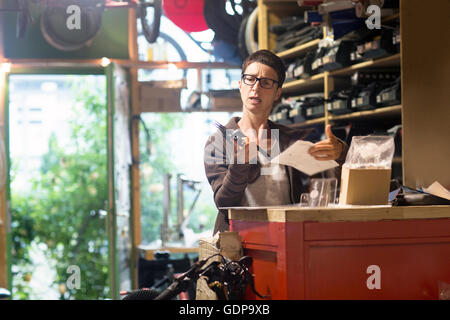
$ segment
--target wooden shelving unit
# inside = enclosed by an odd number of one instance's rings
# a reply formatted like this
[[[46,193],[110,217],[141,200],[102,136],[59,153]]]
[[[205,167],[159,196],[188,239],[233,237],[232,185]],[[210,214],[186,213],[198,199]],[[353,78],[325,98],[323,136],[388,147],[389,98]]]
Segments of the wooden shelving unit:
[[[289,127],[296,128],[300,128],[309,126],[319,124],[325,123],[325,117],[321,117],[319,118],[308,120],[304,122],[295,123],[288,125]]]
[[[320,39],[316,39],[309,42],[299,46],[292,48],[288,50],[277,53],[278,56],[284,59],[288,59],[299,55],[309,51],[316,50],[320,41]]]
[[[288,82],[285,83],[282,88],[284,93],[290,93],[295,92],[296,94],[300,94],[306,92],[310,92],[316,90],[320,90],[323,88],[325,73],[321,73],[315,75],[308,79],[301,79]]]
[[[348,67],[332,71],[328,73],[322,73],[314,75],[308,79],[302,79],[286,82],[283,86],[283,92],[286,93],[306,91],[311,91],[311,88],[316,88],[319,86],[323,86],[325,76],[349,76],[355,72],[361,70],[372,68],[383,68],[400,67],[400,54],[395,54],[393,55],[378,59],[366,61],[352,65]]]
[[[317,74],[308,79],[302,79],[286,82],[283,86],[283,93],[289,95],[295,94],[300,95],[308,93],[324,91],[324,96],[327,97],[334,87],[342,83],[342,77],[350,76],[357,71],[375,68],[391,68],[396,67],[400,68],[401,57],[399,53],[394,55],[362,62],[340,69]],[[402,108],[401,105],[387,107],[364,111],[359,111],[347,114],[339,115],[333,115],[325,109],[325,116],[321,118],[309,120],[302,123],[297,123],[288,125],[292,127],[302,127],[322,123],[327,124],[332,121],[348,120],[355,119],[376,119],[396,116],[400,117]],[[284,57],[293,54],[293,52],[304,52],[305,47],[311,48],[315,45],[316,39],[310,43],[305,44],[301,49],[297,48],[293,48],[280,54]]]
[[[322,93],[326,100],[332,91],[350,86],[350,78],[355,72],[360,71],[376,69],[397,69],[401,70],[401,53],[361,62],[339,69],[316,74],[307,79],[302,79],[285,82],[283,86],[283,95],[290,97],[299,96],[311,93]],[[355,111],[350,113],[337,115],[330,113],[324,104],[324,116],[298,123],[287,124],[292,128],[303,128],[320,125],[325,126],[329,124],[336,125],[341,125],[349,121],[381,121],[384,119],[397,121],[401,124],[402,118],[403,105],[398,105],[390,106],[361,111]],[[259,41],[267,46],[262,48],[272,50],[275,46],[274,35],[269,33],[267,26],[274,22],[280,21],[283,16],[290,14],[296,11],[287,12],[279,9],[287,5],[282,1],[278,2],[261,0],[265,4],[258,9],[262,11],[260,17],[267,17],[267,22],[262,22],[263,26],[259,25]],[[286,61],[291,61],[311,51],[315,51],[319,46],[321,39],[316,39],[309,42],[281,52],[277,52],[277,55]],[[400,14],[398,12],[390,16],[382,18],[382,24],[385,25],[393,22],[400,18]],[[402,165],[403,161],[402,156],[393,158],[393,164]],[[296,110],[290,110],[291,117]]]
[[[400,104],[395,106],[392,106],[370,110],[360,111],[349,113],[350,114],[336,115],[328,114],[327,119],[326,117],[322,117],[305,121],[306,122],[293,123],[288,125],[289,127],[296,128],[305,127],[318,124],[323,123],[327,120],[330,122],[341,120],[362,119],[371,119],[390,118],[395,116],[400,117],[402,108]]]
[[[370,68],[383,68],[400,67],[400,53],[378,59],[366,61],[352,65],[348,67],[336,70],[330,72],[330,76],[347,76],[352,74],[356,71],[362,70]]]
[[[326,110],[323,118],[306,121],[301,124],[292,124],[293,127],[302,127],[323,122],[324,125],[334,121],[361,120],[379,118],[401,118],[402,128],[402,142],[403,150],[402,157],[394,159],[394,163],[402,163],[403,184],[414,187],[418,185],[427,186],[436,181],[450,189],[450,166],[445,166],[450,156],[450,148],[441,148],[448,145],[450,137],[450,114],[448,110],[450,79],[447,66],[449,42],[444,40],[443,34],[435,30],[447,30],[449,26],[448,13],[448,0],[434,0],[432,6],[422,0],[400,0],[400,11],[393,15],[381,19],[383,25],[399,20],[401,33],[401,54],[361,63],[303,80],[285,84],[284,91],[292,96],[306,93],[309,88],[321,85],[326,98],[336,86],[336,79],[342,76],[348,76],[358,70],[367,70],[373,68],[381,68],[400,67],[401,71],[402,101],[400,105],[342,115],[332,115]],[[275,35],[268,32],[268,25],[279,23],[282,17],[303,12],[299,9],[292,8],[297,2],[286,1],[258,0],[259,19],[258,24],[258,42],[261,49],[273,50],[275,46]],[[278,53],[282,58],[291,59],[309,50],[314,50],[317,46],[316,41]]]
[[[401,112],[402,108],[400,104],[395,106],[392,106],[370,110],[353,112],[348,114],[338,115],[333,115],[329,114],[327,118],[331,121],[343,120],[356,119],[381,118],[386,117],[401,116]]]
[[[309,93],[323,92],[325,98],[336,88],[348,85],[349,81],[344,80],[358,71],[379,68],[377,69],[390,68],[400,68],[401,64],[401,55],[398,53],[393,55],[361,62],[341,69],[321,73],[314,75],[307,79],[301,79],[285,82],[283,86],[283,94],[290,96],[296,95],[300,96]],[[325,107],[325,116],[317,119],[313,119],[300,123],[289,124],[290,127],[304,127],[321,123],[325,125],[331,122],[346,120],[365,119],[377,119],[395,117],[401,117],[402,109],[401,105],[393,106],[364,111],[359,111],[347,114],[339,115],[329,114]],[[317,49],[321,39],[316,39],[309,42],[276,54],[285,60],[293,59],[306,53]],[[263,17],[270,17],[271,22],[279,20],[278,13],[287,4],[282,1],[280,2],[268,1],[262,1],[262,5],[259,9]],[[272,49],[273,43],[273,35],[266,30],[259,37],[259,42],[267,45],[266,49]],[[382,24],[399,18],[399,12],[382,19]],[[268,26],[270,24],[266,21],[261,23]]]

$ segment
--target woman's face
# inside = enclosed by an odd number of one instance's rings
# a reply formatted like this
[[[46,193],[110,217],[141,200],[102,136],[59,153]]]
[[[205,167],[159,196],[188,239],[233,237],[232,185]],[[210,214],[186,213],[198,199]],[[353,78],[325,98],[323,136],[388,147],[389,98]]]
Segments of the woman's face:
[[[271,89],[262,88],[260,81],[256,81],[252,86],[245,84],[242,78],[239,82],[239,87],[243,104],[244,111],[260,115],[262,114],[268,116],[272,107],[274,102],[279,99],[282,91],[277,82],[276,81]],[[249,75],[259,78],[266,78],[278,81],[278,75],[274,69],[264,64],[258,62],[254,62],[249,64],[243,73]]]

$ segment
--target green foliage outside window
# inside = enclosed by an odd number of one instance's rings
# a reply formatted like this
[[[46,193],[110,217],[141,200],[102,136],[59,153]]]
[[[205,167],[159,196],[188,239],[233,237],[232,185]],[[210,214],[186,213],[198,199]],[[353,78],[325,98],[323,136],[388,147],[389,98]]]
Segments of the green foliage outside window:
[[[72,107],[77,115],[71,122],[71,147],[59,145],[57,135],[52,135],[49,140],[49,150],[43,156],[39,175],[29,177],[30,189],[28,193],[19,193],[14,191],[14,177],[21,167],[12,160],[12,233],[13,295],[14,299],[25,299],[33,297],[28,283],[35,269],[30,258],[30,249],[33,243],[39,246],[49,261],[53,261],[56,272],[54,288],[58,288],[61,299],[101,299],[110,297],[108,285],[108,242],[106,226],[106,216],[99,214],[106,208],[107,200],[106,110],[105,103],[105,81],[94,81],[88,79],[71,79],[72,89],[76,91],[77,101]],[[71,264],[80,267],[80,288],[67,288],[66,283],[71,274],[66,271]]]

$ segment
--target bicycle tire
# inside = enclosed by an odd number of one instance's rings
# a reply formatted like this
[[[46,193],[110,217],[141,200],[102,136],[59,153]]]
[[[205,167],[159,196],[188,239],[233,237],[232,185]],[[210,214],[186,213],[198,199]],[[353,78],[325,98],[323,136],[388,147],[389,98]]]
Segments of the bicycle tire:
[[[251,54],[257,51],[258,49],[258,44],[256,39],[255,38],[255,28],[257,25],[258,14],[258,10],[256,8],[248,17],[248,19],[245,30],[245,41],[248,53]]]
[[[187,57],[186,54],[183,49],[175,39],[170,36],[166,33],[162,32],[159,32],[159,36],[158,37],[166,41],[174,47],[177,52],[180,56],[180,61],[187,61]],[[183,69],[183,78],[186,78],[187,74],[187,69]],[[144,35],[142,31],[137,35],[140,36]],[[149,72],[153,71],[152,69],[148,69]]]
[[[59,13],[65,15],[65,10],[57,7],[47,7],[41,16],[40,26],[43,36],[48,43],[57,49],[64,51],[72,51],[80,49],[85,46],[90,44],[98,32],[101,26],[103,8],[83,8],[81,13],[86,24],[86,29],[90,31],[84,35],[84,37],[75,41],[62,37],[55,29],[50,19],[50,18]]]
[[[242,21],[239,29],[238,38],[238,49],[242,60],[243,60],[249,56],[249,53],[247,49],[245,37],[245,33],[248,20],[248,16],[245,16]]]
[[[226,11],[226,6],[225,8],[226,1],[220,0],[209,0],[204,2],[204,14],[205,20],[209,28],[213,30],[217,38],[235,46],[238,40],[239,27],[240,27],[243,17],[239,15],[229,15]]]
[[[149,43],[154,43],[158,37],[160,33],[159,28],[160,30],[160,23],[162,12],[161,0],[152,0],[152,2],[148,2],[145,0],[140,0],[138,7],[138,13],[144,35],[146,39]],[[149,25],[146,20],[147,14],[147,7],[154,7],[153,20],[152,25]]]
[[[183,49],[175,39],[174,39],[169,35],[163,32],[160,32],[160,38],[168,42],[175,48],[177,52],[180,56],[181,61],[187,61],[187,57]]]
[[[175,49],[180,56],[180,60],[183,61],[187,61],[187,57],[183,49],[175,39],[174,39],[169,35],[163,32],[159,32],[159,36],[158,37],[166,41],[175,48]],[[187,69],[183,69],[183,77],[185,78],[187,75]],[[142,32],[137,35],[143,35],[145,36],[146,35]]]

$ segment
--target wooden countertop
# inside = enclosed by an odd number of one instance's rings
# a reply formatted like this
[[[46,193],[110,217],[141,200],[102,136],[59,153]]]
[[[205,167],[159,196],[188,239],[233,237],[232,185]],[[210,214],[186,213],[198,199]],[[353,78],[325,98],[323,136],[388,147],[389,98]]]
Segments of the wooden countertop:
[[[230,220],[256,221],[263,222],[296,222],[309,221],[324,222],[347,221],[371,221],[388,220],[411,219],[427,219],[450,218],[450,206],[441,205],[437,206],[411,206],[407,207],[375,206],[329,207],[323,208],[312,208],[300,207],[296,205],[288,205],[286,206],[254,207],[225,207],[220,209],[228,209],[228,215]]]

